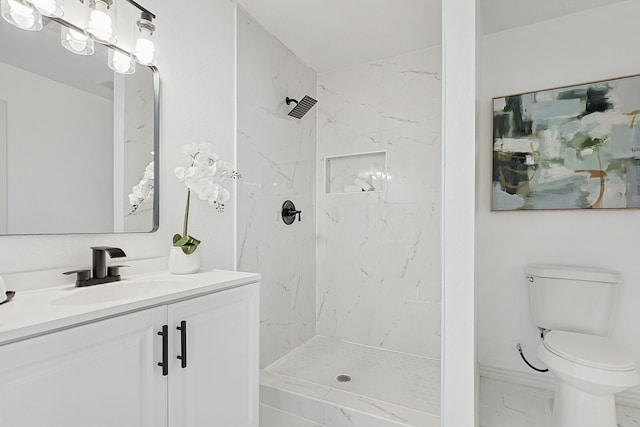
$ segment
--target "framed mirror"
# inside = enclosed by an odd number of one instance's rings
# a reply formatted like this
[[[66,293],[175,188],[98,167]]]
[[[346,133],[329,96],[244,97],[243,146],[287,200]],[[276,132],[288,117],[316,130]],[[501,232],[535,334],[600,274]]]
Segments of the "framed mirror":
[[[135,74],[115,74],[107,65],[108,48],[95,42],[93,55],[76,55],[61,46],[61,35],[66,28],[54,21],[46,22],[44,30],[37,32],[20,31],[0,19],[0,148],[0,235],[154,232],[158,226],[157,176],[158,172],[158,105],[159,75],[155,68],[138,65]]]

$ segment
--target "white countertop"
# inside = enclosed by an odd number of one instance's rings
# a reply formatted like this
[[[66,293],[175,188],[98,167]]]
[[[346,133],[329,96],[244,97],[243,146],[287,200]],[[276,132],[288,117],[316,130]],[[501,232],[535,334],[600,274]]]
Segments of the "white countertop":
[[[166,271],[162,271],[133,275],[126,275],[122,281],[88,287],[80,288],[71,285],[18,292],[13,300],[0,306],[0,345],[90,322],[179,300],[224,290],[260,281],[260,274],[220,270],[203,270],[199,273],[186,275],[173,275]]]

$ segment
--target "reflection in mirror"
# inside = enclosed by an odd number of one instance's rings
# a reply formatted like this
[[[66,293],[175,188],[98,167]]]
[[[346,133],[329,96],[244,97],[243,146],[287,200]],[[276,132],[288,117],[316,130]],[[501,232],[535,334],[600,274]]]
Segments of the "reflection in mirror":
[[[21,31],[0,20],[0,111],[0,234],[43,234],[148,232],[157,229],[157,201],[154,195],[155,156],[157,152],[157,72],[150,67],[138,66],[135,74],[127,75],[116,74],[107,67],[108,48],[96,43],[94,55],[76,55],[61,46],[64,27],[53,21],[46,22],[43,31],[33,33]]]

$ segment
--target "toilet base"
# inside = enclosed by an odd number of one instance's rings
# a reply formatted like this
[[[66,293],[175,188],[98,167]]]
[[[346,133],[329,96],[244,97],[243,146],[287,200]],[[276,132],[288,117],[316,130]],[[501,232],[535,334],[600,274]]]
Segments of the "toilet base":
[[[593,395],[577,389],[563,382],[558,382],[556,387],[551,427],[616,427],[617,424],[614,395]]]

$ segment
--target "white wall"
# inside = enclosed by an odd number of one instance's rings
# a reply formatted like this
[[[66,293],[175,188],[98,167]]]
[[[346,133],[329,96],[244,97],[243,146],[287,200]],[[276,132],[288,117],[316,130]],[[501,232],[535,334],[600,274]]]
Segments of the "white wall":
[[[442,304],[443,308],[442,325],[442,425],[448,427],[469,427],[478,425],[476,412],[477,383],[475,285],[474,269],[475,261],[474,245],[475,235],[475,155],[474,144],[477,134],[476,48],[478,36],[477,4],[477,0],[448,0],[443,2],[443,124],[442,175]]]
[[[193,0],[186,8],[183,3],[167,0],[144,3],[156,13],[160,40],[161,105],[160,150],[161,163],[160,190],[160,231],[151,234],[66,236],[20,236],[0,237],[0,274],[35,269],[43,269],[69,265],[85,265],[90,263],[90,245],[113,245],[123,248],[132,259],[167,255],[173,233],[180,232],[186,194],[184,186],[174,178],[173,173],[180,145],[196,140],[210,141],[223,158],[234,161],[235,130],[235,4],[230,0]],[[193,203],[192,207],[190,231],[204,242],[201,246],[203,265],[230,269],[234,268],[235,216],[235,204],[230,202],[225,215],[219,215],[205,203]]]
[[[113,101],[4,63],[0,63],[0,96],[7,104],[7,232],[11,234],[30,233],[67,233],[72,231],[83,232],[98,230],[105,232],[112,229],[113,219],[113,173],[112,169],[113,159],[111,148],[113,137],[112,121],[113,115]],[[68,123],[76,123],[72,128]]]
[[[637,332],[640,321],[640,266],[636,241],[640,210],[614,210],[526,212],[490,212],[492,137],[492,97],[639,73],[637,52],[640,33],[637,18],[640,14],[640,2],[627,1],[532,25],[485,36],[481,47],[482,75],[479,153],[477,274],[479,323],[478,340],[479,360],[481,364],[532,372],[522,362],[515,348],[516,341],[520,341],[532,362],[541,364],[535,356],[539,342],[536,328],[529,319],[527,285],[524,278],[526,265],[530,263],[551,263],[600,266],[619,270],[622,274],[617,313],[614,323],[613,338],[640,357],[640,340]]]
[[[7,168],[8,164],[7,159],[7,135],[8,131],[7,126],[7,102],[4,100],[0,100],[0,234],[5,234],[7,231]]]
[[[317,73],[304,64],[289,50],[245,13],[240,10],[238,19],[238,167],[243,176],[238,185],[238,270],[262,273],[261,310],[261,366],[268,365],[315,335],[315,282],[316,276],[315,232],[316,228],[315,213],[316,108],[312,109],[300,120],[287,116],[293,105],[287,106],[284,99],[288,96],[299,99],[305,94],[316,98]],[[301,220],[287,226],[281,219],[281,208],[284,200],[293,200],[297,209],[302,210]]]
[[[317,264],[317,317],[319,335],[440,359],[440,252],[441,94],[441,47],[436,47],[319,75],[318,85]],[[325,194],[324,157],[378,151],[387,150],[388,173],[391,177],[384,192]],[[354,171],[351,184],[359,171]]]

